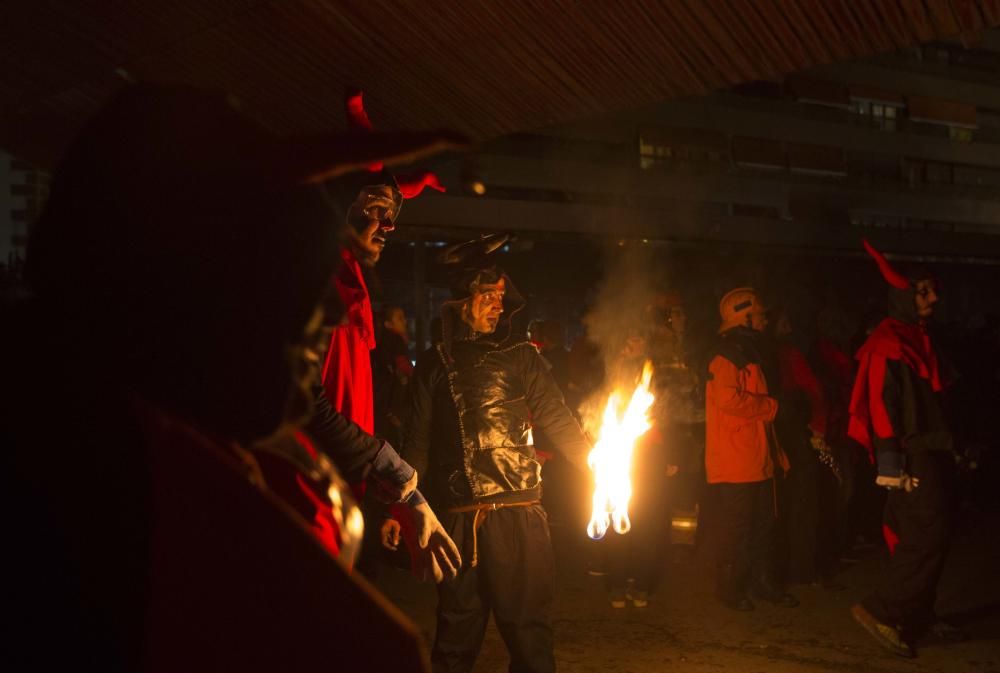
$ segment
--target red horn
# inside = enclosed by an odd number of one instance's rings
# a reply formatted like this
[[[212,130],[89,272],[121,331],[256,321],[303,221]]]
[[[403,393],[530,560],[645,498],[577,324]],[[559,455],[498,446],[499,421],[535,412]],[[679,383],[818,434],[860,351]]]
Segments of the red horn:
[[[404,199],[410,199],[419,195],[426,186],[439,192],[446,192],[445,188],[440,182],[438,177],[433,172],[425,171],[418,173],[398,175],[396,177],[399,190]]]
[[[373,131],[373,126],[369,119],[366,111],[364,107],[363,96],[363,91],[359,89],[348,89],[345,96],[345,107],[348,124],[351,129]]]
[[[876,262],[886,282],[894,288],[902,290],[910,288],[910,280],[893,268],[888,260],[865,239],[863,239],[863,244],[866,251]]]
[[[373,131],[373,126],[364,107],[363,96],[363,91],[359,89],[348,88],[345,94],[345,110],[349,128],[353,130],[368,132]],[[382,162],[374,162],[367,167],[370,172],[378,172],[382,170],[384,165]]]

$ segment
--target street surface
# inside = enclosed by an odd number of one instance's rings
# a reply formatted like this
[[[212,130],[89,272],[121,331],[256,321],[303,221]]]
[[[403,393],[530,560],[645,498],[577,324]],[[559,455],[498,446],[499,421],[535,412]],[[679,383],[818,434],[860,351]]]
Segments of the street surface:
[[[918,642],[918,659],[906,660],[884,652],[851,618],[847,609],[876,584],[884,550],[869,551],[859,563],[847,567],[837,578],[849,588],[836,593],[812,586],[791,588],[802,604],[793,609],[775,607],[758,602],[755,612],[737,613],[719,606],[712,598],[709,554],[680,546],[676,561],[665,562],[663,581],[646,608],[612,609],[601,577],[588,576],[580,546],[565,529],[553,528],[557,560],[558,588],[554,612],[557,669],[563,673],[644,673],[653,671],[759,673],[795,673],[839,671],[863,673],[924,673],[939,672],[1000,673],[1000,512],[966,512],[940,587],[937,611],[969,632],[970,640],[958,644],[927,641]],[[378,585],[421,629],[430,645],[434,629],[435,592],[431,586],[419,584],[397,569],[382,567]],[[491,621],[475,671],[479,673],[506,673],[508,661],[502,639]]]

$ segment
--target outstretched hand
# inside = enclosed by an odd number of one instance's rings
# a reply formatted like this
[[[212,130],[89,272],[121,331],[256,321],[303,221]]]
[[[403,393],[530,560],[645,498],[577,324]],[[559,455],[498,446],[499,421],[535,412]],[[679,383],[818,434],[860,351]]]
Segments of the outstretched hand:
[[[411,570],[414,576],[422,580],[432,579],[439,584],[443,579],[456,577],[462,565],[461,555],[457,546],[445,530],[430,507],[425,503],[412,506],[398,504],[391,507],[394,517],[401,523],[402,534],[411,558]]]
[[[445,530],[430,507],[425,503],[411,508],[415,527],[416,549],[411,545],[411,552],[414,574],[422,580],[433,578],[436,583],[456,576],[463,562],[457,546]]]

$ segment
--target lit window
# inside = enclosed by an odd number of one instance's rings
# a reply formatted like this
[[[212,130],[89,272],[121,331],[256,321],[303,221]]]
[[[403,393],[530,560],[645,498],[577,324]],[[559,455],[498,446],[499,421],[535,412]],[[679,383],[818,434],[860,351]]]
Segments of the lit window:
[[[951,126],[949,129],[949,135],[951,140],[962,142],[971,142],[973,138],[973,133],[972,129]]]

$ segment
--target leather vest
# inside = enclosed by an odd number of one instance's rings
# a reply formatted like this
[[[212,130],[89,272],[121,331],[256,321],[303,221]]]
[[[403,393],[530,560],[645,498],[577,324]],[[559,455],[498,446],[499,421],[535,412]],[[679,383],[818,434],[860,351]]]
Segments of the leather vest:
[[[445,369],[447,386],[457,414],[460,455],[448,456],[448,462],[455,466],[448,479],[452,499],[463,501],[484,502],[513,501],[540,497],[541,467],[537,461],[532,437],[530,412],[525,397],[523,377],[524,348],[534,348],[526,342],[502,348],[488,342],[458,342],[452,349],[451,361],[439,345],[437,350]],[[463,467],[458,469],[458,459]]]

